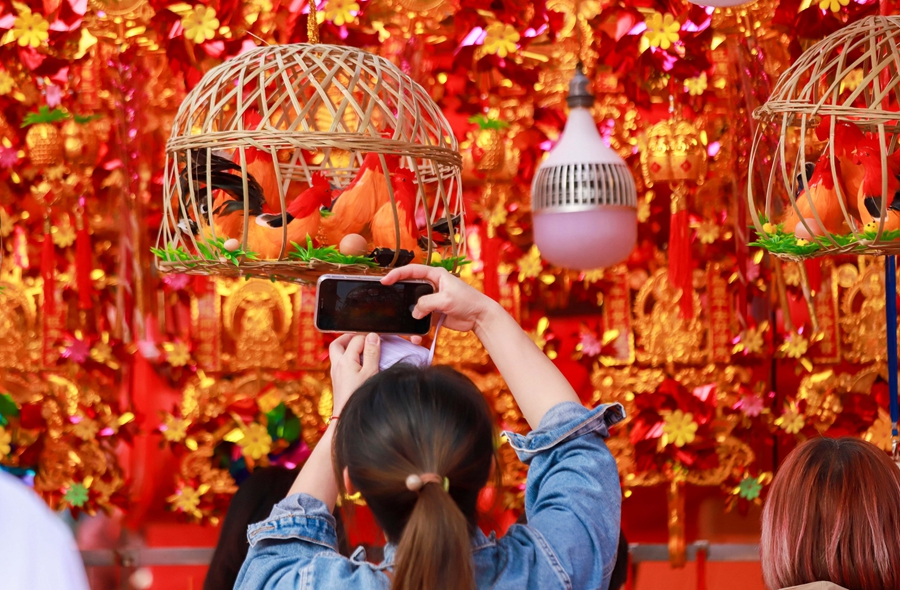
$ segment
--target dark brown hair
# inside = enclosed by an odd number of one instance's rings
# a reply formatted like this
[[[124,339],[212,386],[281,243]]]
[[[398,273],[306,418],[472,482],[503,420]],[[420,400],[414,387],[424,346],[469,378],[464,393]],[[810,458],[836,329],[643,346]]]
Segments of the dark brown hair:
[[[880,590],[900,588],[900,470],[881,450],[866,442],[851,438],[831,439],[821,438],[805,442],[788,455],[774,479],[763,514],[761,557],[765,581],[770,590],[775,590],[820,581],[828,581],[852,590]]]
[[[344,407],[335,435],[334,465],[338,481],[343,483],[343,469],[347,468],[351,484],[360,492],[389,540],[397,545],[392,590],[442,590],[475,589],[470,538],[476,527],[476,506],[480,490],[486,485],[494,459],[494,428],[488,406],[478,389],[468,378],[450,369],[395,366],[370,379],[357,390]],[[439,484],[427,484],[417,493],[406,488],[407,476],[434,472],[449,481],[448,492]]]

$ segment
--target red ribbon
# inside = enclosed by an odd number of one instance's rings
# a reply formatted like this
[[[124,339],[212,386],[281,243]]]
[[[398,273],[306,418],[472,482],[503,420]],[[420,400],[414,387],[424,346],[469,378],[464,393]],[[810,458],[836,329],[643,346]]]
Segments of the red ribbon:
[[[75,270],[76,286],[78,291],[79,303],[79,309],[88,309],[92,307],[92,301],[93,287],[91,278],[92,264],[92,252],[89,232],[82,212],[80,218],[76,220],[76,266]]]
[[[48,224],[45,230],[41,261],[41,274],[43,281],[44,309],[45,317],[55,315],[56,310],[55,291],[55,271],[56,261],[53,241]]]

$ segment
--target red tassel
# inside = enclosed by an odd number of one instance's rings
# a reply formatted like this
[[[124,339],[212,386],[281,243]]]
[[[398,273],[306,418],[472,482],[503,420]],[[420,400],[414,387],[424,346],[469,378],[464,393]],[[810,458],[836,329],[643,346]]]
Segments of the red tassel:
[[[707,574],[706,570],[707,552],[707,548],[703,547],[699,547],[696,554],[697,572],[697,590],[707,590]]]
[[[55,270],[56,262],[54,246],[51,235],[49,221],[45,226],[44,240],[43,244],[41,262],[41,275],[43,280],[44,310],[45,316],[52,316],[56,314],[55,287]]]
[[[500,297],[499,276],[499,268],[501,240],[496,237],[488,237],[485,231],[482,245],[483,277],[484,293],[495,301],[499,301]]]
[[[669,269],[668,273],[669,283],[683,292],[680,301],[680,310],[682,318],[690,318],[694,317],[693,300],[692,259],[690,239],[689,214],[687,210],[682,209],[672,213],[671,217],[669,243]]]
[[[820,291],[822,284],[822,278],[821,259],[810,259],[804,261],[806,269],[810,289],[813,293],[817,293]]]
[[[89,232],[85,222],[83,213],[76,218],[76,265],[75,269],[76,279],[76,285],[78,292],[80,309],[88,309],[92,307],[92,301],[93,287],[91,278],[92,264],[92,251]]]

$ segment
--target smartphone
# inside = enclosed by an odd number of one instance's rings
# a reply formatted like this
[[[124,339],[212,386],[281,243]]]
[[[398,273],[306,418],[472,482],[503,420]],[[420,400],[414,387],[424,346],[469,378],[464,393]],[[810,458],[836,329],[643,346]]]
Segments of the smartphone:
[[[397,334],[402,335],[427,335],[431,326],[431,315],[417,320],[411,314],[420,297],[435,293],[435,287],[428,281],[402,281],[389,286],[381,284],[380,277],[333,275],[324,275],[318,280],[317,289],[315,324],[320,332]]]

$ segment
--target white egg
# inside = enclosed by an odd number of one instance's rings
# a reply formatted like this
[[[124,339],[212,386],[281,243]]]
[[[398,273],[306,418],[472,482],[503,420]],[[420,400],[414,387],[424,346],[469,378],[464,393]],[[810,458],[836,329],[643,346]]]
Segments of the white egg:
[[[240,241],[234,238],[230,238],[224,242],[223,247],[226,251],[233,252],[240,248]]]

